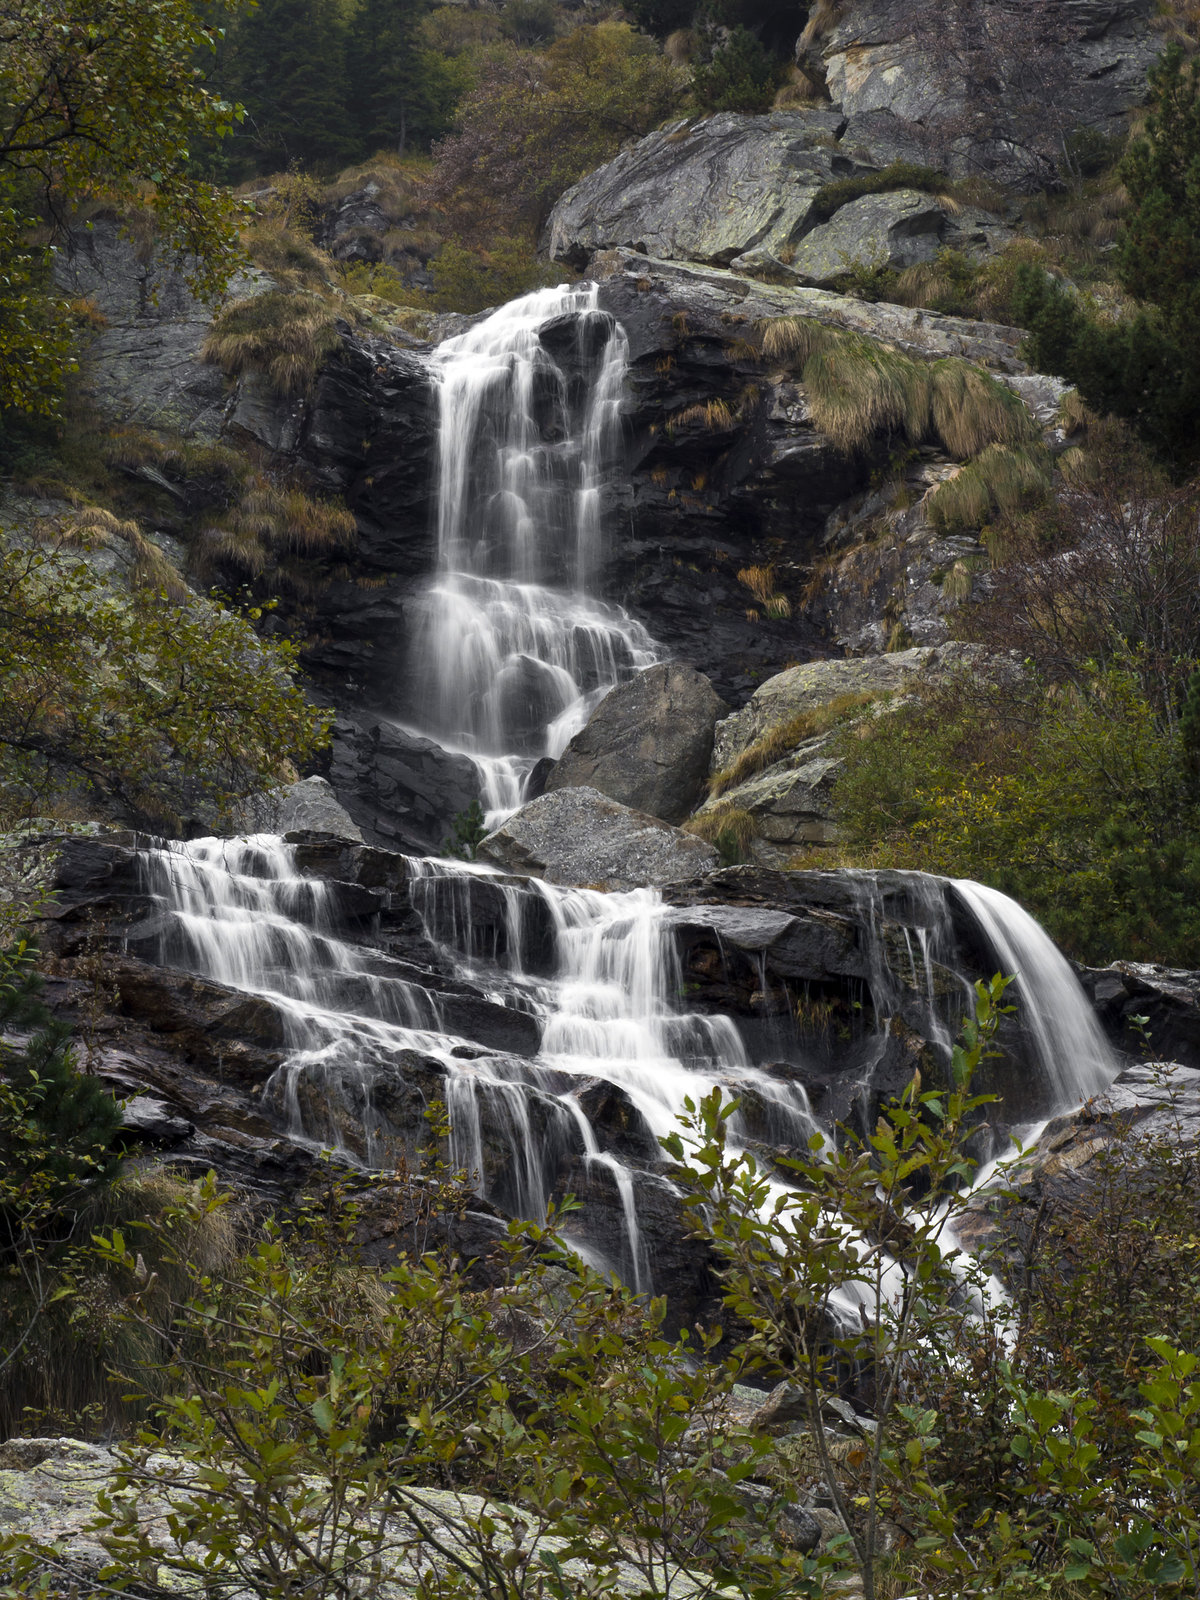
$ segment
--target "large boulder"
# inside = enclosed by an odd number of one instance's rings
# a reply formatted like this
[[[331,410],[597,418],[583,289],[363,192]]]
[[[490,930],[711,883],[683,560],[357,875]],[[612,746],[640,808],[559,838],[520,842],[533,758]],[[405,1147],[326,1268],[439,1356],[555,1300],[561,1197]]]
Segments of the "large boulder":
[[[232,832],[313,833],[328,835],[353,843],[363,843],[362,831],[339,802],[328,780],[315,776],[275,790],[250,796],[236,808],[230,820]]]
[[[717,866],[717,854],[711,845],[666,823],[621,804],[591,788],[578,787],[546,794],[522,807],[479,846],[479,859],[554,883],[617,890],[664,884],[710,871]]]
[[[798,849],[834,843],[837,835],[832,793],[841,762],[830,749],[831,730],[821,726],[821,714],[839,702],[849,711],[859,699],[865,710],[871,699],[892,696],[920,680],[936,676],[968,660],[962,647],[918,648],[887,654],[809,663],[789,669],[763,683],[746,706],[717,724],[710,772],[717,792],[696,813],[718,825],[723,812],[748,813],[753,822],[750,854],[765,865],[785,866]],[[815,725],[804,725],[811,715]]]
[[[796,281],[819,287],[832,286],[854,266],[900,269],[934,260],[940,249],[951,247],[982,253],[1012,236],[999,219],[985,212],[954,210],[938,196],[910,189],[863,195],[838,209],[829,222],[812,230],[794,247],[789,268]]]
[[[757,246],[778,255],[814,224],[813,203],[821,186],[855,169],[830,153],[844,119],[828,111],[774,111],[757,117],[725,112],[692,126],[682,122],[650,134],[569,189],[556,204],[547,227],[546,242],[551,257],[581,267],[593,251],[627,245],[655,258],[699,260],[724,265]]]
[[[788,669],[763,682],[746,706],[721,721],[716,727],[711,768],[713,775],[724,770],[767,733],[807,712],[816,712],[847,695],[881,696],[899,691],[918,678],[935,675],[970,659],[960,645],[938,648],[914,648],[882,655],[812,662]]]
[[[590,787],[625,805],[674,824],[688,816],[701,790],[711,754],[716,720],[728,709],[702,674],[680,662],[656,664],[611,692],[572,740],[546,781],[546,793],[573,787]]]
[[[1071,139],[1120,134],[1126,114],[1145,98],[1147,72],[1163,48],[1163,36],[1153,28],[1155,0],[1030,0],[1024,7],[998,0],[961,8],[933,0],[855,0],[841,7],[838,22],[818,45],[809,29],[801,45],[811,49],[810,65],[823,72],[830,97],[849,119],[846,144],[865,139],[878,157],[884,118],[893,124],[890,156],[930,161],[957,176],[984,170],[1003,181],[1041,185],[1059,173]]]

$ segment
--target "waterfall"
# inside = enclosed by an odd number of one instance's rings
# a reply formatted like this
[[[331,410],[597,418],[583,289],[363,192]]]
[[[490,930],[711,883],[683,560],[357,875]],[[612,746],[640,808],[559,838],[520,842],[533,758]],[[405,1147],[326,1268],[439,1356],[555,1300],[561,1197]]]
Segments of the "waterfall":
[[[640,1291],[657,1286],[646,1216],[669,1188],[657,1149],[686,1106],[716,1088],[738,1101],[730,1136],[770,1160],[828,1137],[802,1085],[828,1065],[801,1026],[804,986],[782,984],[783,1004],[766,1025],[687,1007],[678,933],[682,920],[704,923],[705,906],[676,910],[649,888],[614,894],[515,879],[477,863],[402,858],[404,882],[379,895],[305,875],[294,846],[270,836],[158,844],[140,853],[145,889],[158,910],[135,938],[156,960],[265,999],[281,1020],[284,1056],[263,1097],[295,1135],[368,1167],[385,1167],[415,1152],[422,1105],[441,1097],[450,1111],[452,1160],[484,1195],[512,1214],[537,1217],[569,1186],[588,1195],[574,1242],[588,1259],[617,1271]],[[540,291],[514,302],[440,347],[434,360],[440,410],[437,570],[421,595],[409,673],[416,730],[474,761],[493,820],[519,805],[526,777],[540,757],[557,755],[603,695],[657,654],[644,628],[594,594],[603,561],[604,491],[618,458],[627,341],[590,286]],[[982,886],[905,873],[811,874],[816,920],[843,917],[862,995],[846,1024],[841,1072],[847,1103],[868,1114],[877,1072],[912,1070],[898,1040],[917,1036],[944,1062],[973,995],[965,968],[1016,973],[1024,1035],[1054,1111],[1102,1088],[1117,1068],[1069,968],[1041,928],[1008,898]],[[790,913],[713,907],[716,946],[749,918],[775,917],[771,937],[794,921]],[[754,999],[768,1000],[767,954],[757,949]],[[974,960],[959,956],[962,926]]]
[[[1039,1067],[1051,1086],[1053,1112],[1068,1110],[1106,1088],[1118,1071],[1115,1055],[1066,960],[1036,921],[1015,902],[998,891],[970,880],[955,880],[953,888],[966,904],[996,955],[997,971],[1016,979],[1009,999],[1015,999],[1022,1023],[1033,1038]]]
[[[629,345],[619,324],[598,309],[598,289],[589,285],[542,290],[516,300],[437,349],[434,370],[438,400],[437,570],[420,600],[409,666],[416,730],[475,761],[487,812],[496,821],[519,805],[525,778],[540,757],[557,757],[603,696],[623,678],[657,659],[653,642],[640,624],[592,594],[602,559],[603,489],[621,449],[621,398]]]

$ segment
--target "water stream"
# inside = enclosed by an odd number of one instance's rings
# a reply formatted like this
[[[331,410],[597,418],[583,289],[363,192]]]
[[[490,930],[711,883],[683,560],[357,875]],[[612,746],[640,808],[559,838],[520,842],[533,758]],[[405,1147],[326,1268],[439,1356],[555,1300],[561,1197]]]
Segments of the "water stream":
[[[580,1174],[620,1220],[616,1241],[583,1223],[579,1246],[641,1290],[655,1287],[655,1265],[644,1231],[646,1198],[666,1186],[655,1141],[674,1129],[685,1102],[718,1087],[743,1101],[733,1135],[768,1152],[793,1149],[821,1134],[801,1080],[819,1066],[797,1023],[798,990],[776,1028],[751,1036],[730,1016],[687,1007],[676,914],[653,889],[611,894],[516,881],[475,863],[410,858],[388,909],[410,912],[419,932],[390,947],[348,888],[305,875],[293,846],[271,836],[161,844],[142,853],[146,889],[161,910],[156,959],[267,999],[283,1020],[286,1059],[265,1090],[266,1102],[295,1134],[369,1167],[389,1167],[411,1146],[421,1104],[440,1096],[450,1111],[453,1162],[507,1212],[535,1217]],[[435,362],[441,421],[437,570],[423,594],[410,668],[415,727],[475,761],[492,818],[513,810],[536,760],[557,754],[607,691],[657,656],[643,627],[594,592],[603,558],[604,488],[619,459],[626,336],[587,287],[543,291],[514,302],[439,349]],[[943,1059],[971,996],[954,926],[964,920],[995,970],[1016,971],[1031,1063],[1058,1109],[1102,1088],[1116,1066],[1069,968],[1042,930],[1009,899],[979,885],[906,875],[906,914],[889,911],[876,876],[853,876],[854,934],[866,953],[862,1014],[854,1043],[858,1090],[866,1097],[895,1027],[917,1027]]]

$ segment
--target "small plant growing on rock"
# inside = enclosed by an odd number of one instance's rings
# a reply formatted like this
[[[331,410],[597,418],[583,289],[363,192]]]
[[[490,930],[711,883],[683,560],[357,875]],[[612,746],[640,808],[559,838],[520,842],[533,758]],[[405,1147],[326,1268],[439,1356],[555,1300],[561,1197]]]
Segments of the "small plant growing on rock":
[[[443,842],[442,849],[445,856],[468,861],[475,861],[478,847],[487,836],[486,818],[479,800],[475,798],[466,809],[456,814],[452,822],[450,835]]]

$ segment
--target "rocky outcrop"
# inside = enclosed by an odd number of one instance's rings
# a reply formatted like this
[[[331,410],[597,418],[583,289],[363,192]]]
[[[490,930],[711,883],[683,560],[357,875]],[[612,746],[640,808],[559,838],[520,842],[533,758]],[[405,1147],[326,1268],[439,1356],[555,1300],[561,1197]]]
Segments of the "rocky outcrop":
[[[1200,974],[1149,964],[1118,962],[1104,968],[1080,969],[1079,979],[1116,1046],[1135,1054],[1150,1048],[1158,1055],[1192,1069],[1200,1069]]]
[[[328,780],[315,776],[264,794],[251,796],[237,808],[230,820],[231,830],[251,832],[260,831],[287,835],[296,832],[317,832],[359,844],[364,842],[361,830],[338,801]]]
[[[1126,114],[1144,100],[1147,71],[1162,50],[1162,35],[1152,28],[1153,0],[1037,0],[1019,8],[997,0],[961,10],[928,0],[853,0],[839,8],[839,20],[822,41],[801,41],[810,48],[809,63],[824,79],[831,100],[848,121],[841,144],[868,147],[875,155],[929,161],[957,176],[982,171],[1002,181],[1039,187],[1062,171],[1073,135],[1112,137],[1122,133]],[[976,11],[988,13],[980,26]]]
[[[705,677],[681,663],[665,663],[649,668],[608,694],[582,730],[576,734],[546,780],[546,793],[573,787],[590,787],[628,807],[672,823],[682,822],[692,809],[707,773],[716,719],[727,709]]]
[[[193,296],[180,274],[121,232],[115,219],[99,217],[86,229],[73,233],[56,263],[56,276],[64,291],[93,305],[103,323],[89,345],[83,371],[83,390],[98,408],[126,425],[165,430],[199,441],[215,441],[224,427],[227,405],[224,380],[218,368],[202,363],[198,354],[211,325],[212,309]],[[234,297],[246,297],[272,286],[264,275],[251,269],[236,275],[229,289]]]
[[[583,179],[560,198],[551,214],[544,241],[550,256],[582,270],[594,252],[626,247],[648,257],[741,268],[771,280],[822,285],[833,282],[857,265],[902,267],[933,259],[939,247],[953,247],[978,256],[1000,246],[1011,234],[1001,218],[907,190],[852,199],[830,219],[821,194],[827,184],[883,168],[896,158],[889,148],[880,160],[860,134],[851,144],[843,140],[847,120],[835,111],[806,109],[751,115],[723,113],[691,125],[683,123],[652,133]]]
[[[790,282],[831,288],[855,266],[899,270],[935,259],[940,250],[950,248],[977,255],[986,254],[1009,240],[1012,232],[996,217],[985,211],[952,207],[934,195],[903,188],[894,191],[863,196],[842,206],[829,222],[810,231],[793,246],[782,273]]]
[[[341,717],[335,725],[331,779],[346,809],[373,842],[388,848],[421,852],[440,850],[455,818],[481,796],[479,771],[468,757],[449,753],[433,742],[386,719],[360,712],[356,717]]]
[[[524,806],[479,845],[478,857],[512,871],[541,877],[552,883],[618,890],[664,884],[717,866],[717,852],[709,845],[657,819],[627,807],[588,787],[575,787],[544,795]]]
[[[840,761],[831,751],[833,721],[837,714],[865,714],[873,702],[880,704],[920,680],[928,681],[966,661],[962,646],[918,648],[887,654],[818,662],[795,667],[766,681],[745,706],[716,725],[710,777],[720,789],[697,810],[697,819],[716,819],[729,809],[750,814],[755,832],[749,847],[754,858],[766,865],[785,866],[799,849],[834,843],[837,833],[832,794]],[[831,726],[824,726],[822,713],[831,713]]]
[[[1049,1122],[1033,1149],[992,1191],[984,1190],[956,1230],[960,1242],[972,1250],[988,1249],[1001,1271],[1007,1262],[1020,1282],[1022,1253],[1045,1223],[1061,1225],[1106,1203],[1114,1162],[1119,1169],[1128,1202],[1132,1200],[1143,1177],[1154,1183],[1156,1167],[1200,1148],[1200,1071],[1174,1063],[1141,1062],[1125,1067],[1106,1092],[1088,1101],[1078,1110]]]
[[[581,268],[595,250],[628,246],[650,257],[728,264],[748,250],[760,248],[778,255],[813,225],[813,203],[821,186],[856,169],[832,154],[844,120],[834,112],[778,111],[755,117],[726,112],[693,125],[679,122],[647,136],[565,192],[555,206],[547,225],[545,244],[551,257]]]

